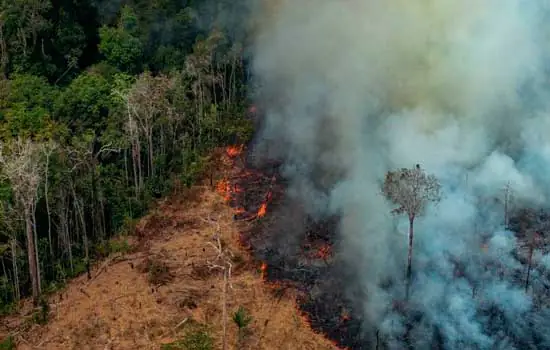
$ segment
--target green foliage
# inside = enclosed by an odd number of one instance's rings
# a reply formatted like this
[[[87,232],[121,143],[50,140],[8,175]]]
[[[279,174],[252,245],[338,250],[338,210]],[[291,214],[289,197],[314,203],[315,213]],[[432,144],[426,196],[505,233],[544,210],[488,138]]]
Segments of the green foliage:
[[[85,259],[78,259],[75,263],[72,271],[69,271],[68,276],[69,277],[73,278],[78,276],[82,274],[87,271],[87,267]]]
[[[250,331],[248,327],[253,320],[252,316],[250,316],[248,312],[244,307],[240,306],[237,311],[233,314],[232,319],[235,324],[238,328],[238,335],[237,342],[240,347],[246,338],[250,333]]]
[[[0,179],[0,202],[6,203],[10,203],[12,200],[12,195],[13,195],[11,187],[9,183],[3,179]],[[4,213],[0,214],[1,216]]]
[[[108,81],[102,75],[91,73],[84,73],[70,83],[70,85],[56,99],[54,106],[54,114],[58,120],[66,124],[73,130],[77,132],[82,132],[87,129],[105,129],[105,119],[108,115],[110,106],[109,99],[111,88]]]
[[[114,254],[119,253],[124,254],[128,253],[132,251],[132,247],[129,243],[127,239],[119,238],[114,238],[109,240],[101,242],[96,246],[96,251],[99,256],[104,257]]]
[[[99,50],[101,54],[105,56],[107,62],[123,71],[130,72],[137,72],[141,66],[140,62],[143,55],[143,45],[139,37],[136,36],[138,28],[138,20],[133,10],[128,6],[124,6],[122,12],[119,24],[115,28],[104,26],[99,30],[100,41]]]
[[[392,211],[395,214],[401,214],[406,213],[412,221],[417,215],[421,215],[429,202],[438,202],[441,197],[441,187],[438,180],[434,175],[428,174],[418,165],[413,168],[402,168],[395,171],[391,171],[386,174],[382,190],[385,196],[391,201],[399,206]]]
[[[131,0],[110,17],[101,12],[106,0],[91,2],[19,0],[1,2],[2,34],[0,38],[0,134],[4,147],[14,144],[14,140],[30,141],[37,147],[32,158],[22,153],[0,167],[26,165],[19,178],[32,177],[34,200],[31,220],[36,231],[39,264],[44,292],[53,291],[64,285],[68,279],[86,271],[90,260],[114,253],[124,253],[132,250],[125,239],[111,239],[115,235],[132,234],[137,218],[145,214],[155,199],[171,192],[174,177],[190,187],[199,180],[209,165],[209,154],[213,148],[248,140],[251,134],[251,123],[243,117],[246,98],[245,71],[239,43],[230,40],[231,35],[218,30],[208,33],[203,29],[212,27],[217,13],[196,11],[201,2]],[[12,191],[14,176],[11,183],[4,179],[0,181],[0,254],[7,263],[0,269],[0,312],[10,311],[18,293],[23,297],[29,296],[31,283],[21,198],[14,197]],[[152,280],[161,281],[170,275],[166,267],[150,266]],[[35,322],[45,322],[47,312],[37,312]],[[2,148],[3,154],[16,153],[17,149]],[[15,246],[15,262],[11,261],[12,242]]]
[[[44,325],[48,323],[50,307],[48,302],[46,298],[41,298],[39,302],[39,310],[34,313],[32,318],[33,322],[40,325]]]
[[[169,344],[163,344],[161,347],[162,350],[214,350],[214,342],[206,327],[199,325],[186,332],[182,340],[177,341]]]
[[[0,317],[3,316],[8,315],[12,313],[16,310],[16,304],[13,302],[7,302],[4,301],[0,302]]]
[[[58,93],[58,89],[52,87],[44,77],[27,74],[15,74],[10,80],[6,82],[9,91],[6,97],[6,102],[9,104],[23,103],[27,109],[40,108],[45,108],[43,109],[50,108]]]
[[[3,137],[13,137],[17,136],[36,137],[51,137],[55,129],[51,116],[51,107],[57,95],[57,90],[49,85],[45,78],[24,74],[14,76],[11,80],[3,82],[4,88],[0,111],[2,122],[0,126],[0,131]]]
[[[253,319],[249,314],[247,310],[244,307],[240,306],[237,311],[233,314],[232,318],[234,322],[240,330],[246,328],[251,323]]]
[[[12,336],[11,335],[9,336],[0,342],[0,350],[14,350],[16,349],[16,345],[14,340]]]
[[[183,160],[183,170],[181,174],[181,181],[185,186],[189,187],[196,182],[202,173],[205,168],[207,157],[202,157],[195,152],[185,152],[182,154]]]

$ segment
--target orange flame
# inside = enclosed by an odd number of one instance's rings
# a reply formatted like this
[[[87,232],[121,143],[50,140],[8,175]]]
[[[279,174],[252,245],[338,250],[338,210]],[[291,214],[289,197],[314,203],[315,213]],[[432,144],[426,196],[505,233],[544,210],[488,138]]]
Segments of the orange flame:
[[[235,214],[242,214],[246,212],[247,211],[243,208],[241,207],[239,207],[235,209]]]
[[[224,179],[218,182],[216,187],[218,187],[216,189],[219,194],[223,196],[225,201],[229,201],[231,198],[230,193],[231,195],[231,189],[230,185],[228,181]]]
[[[228,185],[229,185],[227,180],[220,180],[217,184],[216,189],[218,193],[222,194],[222,195],[226,193],[228,189]]]
[[[232,194],[243,192],[243,189],[237,184],[233,184],[227,179],[223,179],[217,183],[217,192],[223,196],[226,201],[230,200]],[[238,146],[231,146],[226,149],[226,155],[231,158],[227,160],[229,165],[235,161],[231,159],[238,156],[243,152],[244,145]],[[256,217],[260,218],[266,215],[267,211],[267,206],[271,200],[273,194],[271,190],[265,195],[264,200],[257,212]],[[266,283],[268,287],[280,288],[282,284],[275,282],[268,282],[265,277],[269,266],[263,261],[260,266],[261,279]],[[295,307],[299,316],[308,327],[313,330],[310,319],[306,313],[299,307],[295,299]],[[327,259],[331,254],[331,247],[327,245],[320,248],[316,255],[319,258]],[[240,233],[237,237],[238,243],[245,249],[249,250],[251,247],[244,233]],[[244,178],[252,176],[257,173],[249,169],[243,169],[239,174],[235,174],[234,177],[239,178]],[[238,207],[234,209],[236,214],[241,214],[246,212],[246,208]],[[341,320],[345,320],[349,319],[349,315],[345,313],[340,316]],[[344,349],[337,345],[335,341],[330,341],[336,349]],[[252,105],[250,112],[256,112],[256,107]],[[275,182],[275,177],[273,177],[271,182]]]
[[[261,278],[264,279],[265,279],[265,275],[267,270],[267,264],[264,262],[263,261],[260,268],[261,272]]]
[[[258,208],[257,216],[260,218],[266,215],[267,209],[267,203],[263,202],[265,203],[262,203],[259,209]]]
[[[237,156],[241,154],[244,147],[244,145],[239,145],[241,146],[229,146],[226,151],[227,155],[232,158]]]
[[[351,319],[351,317],[347,311],[346,310],[342,310],[342,312],[340,316],[340,320],[343,321],[347,321]]]
[[[326,260],[326,259],[330,258],[332,254],[332,250],[330,245],[326,244],[319,248],[319,249],[317,252],[316,257],[319,258]]]

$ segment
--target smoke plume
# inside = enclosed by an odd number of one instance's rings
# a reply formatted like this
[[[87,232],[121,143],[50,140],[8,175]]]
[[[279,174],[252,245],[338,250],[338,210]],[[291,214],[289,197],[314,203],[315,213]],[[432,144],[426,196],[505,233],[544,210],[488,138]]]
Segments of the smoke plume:
[[[504,189],[509,183],[515,207],[545,209],[550,198],[550,126],[547,62],[549,48],[546,0],[416,0],[282,0],[275,2],[261,23],[253,50],[253,71],[261,92],[258,104],[267,112],[258,147],[265,156],[285,159],[284,175],[290,180],[289,194],[305,204],[313,217],[340,216],[338,255],[357,276],[348,284],[361,287],[367,299],[353,301],[361,306],[367,335],[379,331],[389,349],[413,348],[476,349],[550,349],[550,312],[547,299],[549,255],[539,252],[534,255],[535,266],[527,293],[524,287],[525,267],[518,252],[518,236],[506,229],[504,221]],[[396,300],[404,300],[408,220],[390,215],[393,206],[380,194],[384,173],[399,167],[411,167],[418,163],[441,180],[444,196],[439,205],[432,206],[417,220],[409,313],[397,312],[392,306]]]

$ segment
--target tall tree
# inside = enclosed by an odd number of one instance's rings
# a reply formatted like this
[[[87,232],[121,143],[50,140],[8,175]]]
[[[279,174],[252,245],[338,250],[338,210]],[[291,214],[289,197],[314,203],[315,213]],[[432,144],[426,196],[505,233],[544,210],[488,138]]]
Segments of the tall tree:
[[[0,146],[0,162],[3,174],[10,184],[16,200],[21,206],[23,210],[27,242],[27,250],[32,289],[33,298],[36,304],[40,295],[40,270],[38,264],[38,256],[36,248],[36,235],[34,217],[36,202],[38,198],[38,189],[41,183],[43,176],[43,168],[41,158],[42,152],[39,145],[29,139],[25,140],[18,138],[9,143],[5,143]]]
[[[148,174],[151,178],[155,176],[155,166],[154,161],[155,157],[154,136],[155,126],[159,125],[159,120],[172,113],[171,105],[168,99],[168,92],[174,87],[174,80],[164,75],[153,77],[150,73],[146,72],[141,75],[131,89],[128,96],[128,102],[133,112],[137,126],[147,142],[148,166]],[[163,133],[159,137],[164,138]],[[133,128],[129,125],[130,130]]]
[[[428,203],[433,202],[438,202],[440,199],[440,184],[436,177],[425,173],[418,163],[413,169],[403,168],[395,171],[391,171],[386,174],[383,186],[383,194],[398,207],[392,210],[392,213],[398,215],[403,214],[407,214],[409,221],[408,260],[406,274],[406,298],[409,296],[410,281],[412,273],[412,262],[414,231],[414,223],[417,216],[422,215]]]

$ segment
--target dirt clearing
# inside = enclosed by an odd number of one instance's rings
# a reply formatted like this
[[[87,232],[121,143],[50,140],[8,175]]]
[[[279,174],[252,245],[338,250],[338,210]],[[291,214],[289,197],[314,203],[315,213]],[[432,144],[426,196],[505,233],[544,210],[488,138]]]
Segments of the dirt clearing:
[[[122,237],[135,249],[130,253],[118,253],[95,265],[91,281],[84,275],[70,282],[67,287],[49,298],[49,321],[42,326],[29,321],[28,308],[22,308],[21,314],[2,320],[0,334],[14,333],[18,349],[132,349],[160,349],[164,343],[166,349],[185,349],[185,341],[212,342],[212,349],[223,349],[223,307],[225,299],[227,307],[226,341],[228,349],[334,349],[333,345],[321,335],[314,333],[297,310],[294,292],[289,288],[265,285],[262,275],[261,264],[252,260],[249,254],[240,244],[238,227],[233,219],[235,211],[224,204],[223,198],[210,186],[198,186],[190,190],[183,190],[160,203],[137,224],[135,237]]]

